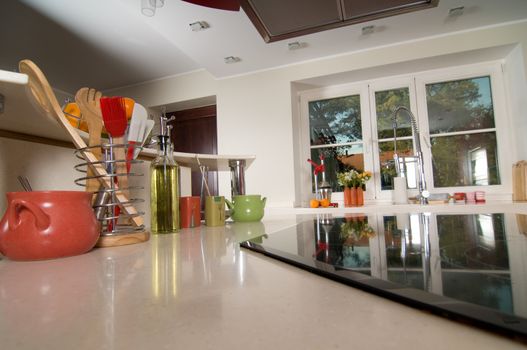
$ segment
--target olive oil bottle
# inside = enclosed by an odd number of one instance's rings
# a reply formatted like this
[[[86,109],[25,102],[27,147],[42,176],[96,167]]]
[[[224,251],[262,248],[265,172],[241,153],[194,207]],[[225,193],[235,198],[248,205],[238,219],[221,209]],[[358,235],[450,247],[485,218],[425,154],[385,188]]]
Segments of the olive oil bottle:
[[[150,167],[151,183],[150,203],[151,205],[151,231],[154,233],[167,233],[176,232],[180,230],[179,209],[179,168],[172,155],[172,148],[170,140],[170,126],[167,125],[167,117],[161,116],[161,132],[158,136],[158,142],[159,146],[158,155],[152,162]]]

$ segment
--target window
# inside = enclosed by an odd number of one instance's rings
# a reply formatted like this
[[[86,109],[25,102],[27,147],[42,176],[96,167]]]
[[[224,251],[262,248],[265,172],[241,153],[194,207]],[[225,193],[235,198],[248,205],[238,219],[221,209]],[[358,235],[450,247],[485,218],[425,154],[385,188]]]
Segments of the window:
[[[329,99],[309,101],[309,115],[311,158],[314,162],[319,163],[321,158],[324,158],[326,173],[326,179],[332,186],[333,191],[339,190],[336,178],[336,173],[344,170],[346,166],[351,166],[362,169],[364,167],[363,150],[363,141],[361,119],[360,95],[350,95]],[[314,176],[312,182],[314,187]]]
[[[504,131],[506,123],[503,108],[496,108],[502,99],[501,74],[500,67],[498,63],[438,70],[406,76],[380,79],[336,87],[329,87],[302,92],[300,96],[303,128],[309,136],[304,138],[304,154],[318,163],[321,155],[325,158],[327,180],[332,186],[334,192],[342,191],[336,180],[336,173],[350,167],[360,170],[371,170],[375,176],[367,188],[366,199],[392,200],[393,178],[396,174],[394,154],[398,155],[406,167],[406,175],[410,195],[417,192],[417,168],[414,156],[416,151],[413,141],[413,129],[409,118],[403,113],[398,114],[395,133],[393,117],[394,108],[401,105],[409,108],[417,119],[424,162],[426,181],[431,192],[442,192],[469,191],[474,186],[484,186],[488,193],[499,193],[510,187],[509,181],[504,182],[500,170],[500,163],[509,164],[506,152],[508,140],[500,135],[500,130]],[[303,188],[308,189],[311,183],[311,191],[303,193],[302,199],[310,198],[314,189],[314,179],[311,166],[306,162]]]
[[[394,131],[393,110],[398,106],[404,106],[410,108],[409,87],[404,87],[380,91],[374,91],[374,95],[379,156],[378,167],[380,170],[380,176],[379,181],[381,190],[393,190],[393,179],[396,175],[396,171],[394,159],[395,153],[407,167],[407,180],[409,188],[417,188],[415,161],[410,161],[413,154],[412,128],[410,122],[407,118],[399,118],[397,121],[397,127]]]
[[[468,79],[426,84],[426,97],[431,147],[433,163],[433,177],[434,187],[452,187],[463,186],[496,185],[500,184],[500,178],[498,168],[497,141],[490,80],[490,76],[486,76]]]
[[[315,179],[312,166],[305,159],[311,159],[316,163],[320,163],[320,156],[323,156],[326,170],[326,179],[332,187],[333,192],[343,191],[337,183],[336,174],[349,166],[359,169],[372,169],[371,161],[365,158],[365,151],[367,147],[367,140],[370,140],[369,115],[369,108],[367,104],[367,86],[348,85],[344,88],[336,87],[319,90],[304,92],[301,97],[302,114],[308,117],[303,120],[302,129],[306,131],[302,142],[308,146],[309,152],[304,152],[302,157],[306,171],[302,179],[302,188],[311,188],[310,192],[305,195],[305,200],[313,196]],[[318,182],[322,177],[318,175]]]

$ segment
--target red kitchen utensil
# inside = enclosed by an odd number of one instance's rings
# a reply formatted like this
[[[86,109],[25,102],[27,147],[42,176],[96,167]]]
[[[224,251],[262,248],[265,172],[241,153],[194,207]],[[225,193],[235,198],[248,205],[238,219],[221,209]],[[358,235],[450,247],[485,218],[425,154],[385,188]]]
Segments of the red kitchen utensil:
[[[116,175],[118,186],[124,190],[120,191],[129,199],[128,186],[128,182],[126,164],[126,160],[124,144],[124,135],[126,130],[127,124],[126,112],[124,99],[120,97],[109,97],[100,99],[101,110],[105,127],[110,136],[110,140],[111,144],[116,145],[113,149],[114,162],[111,162],[111,171]],[[120,210],[118,206],[115,210],[115,216],[119,216]],[[111,231],[114,225],[110,222],[109,230]]]

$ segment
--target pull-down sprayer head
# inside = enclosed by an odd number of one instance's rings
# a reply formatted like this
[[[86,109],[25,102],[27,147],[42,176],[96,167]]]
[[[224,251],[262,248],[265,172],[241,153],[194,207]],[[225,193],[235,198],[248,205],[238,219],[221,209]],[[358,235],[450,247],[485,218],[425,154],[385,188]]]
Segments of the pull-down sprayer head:
[[[404,106],[398,106],[393,109],[393,114],[392,118],[394,135],[394,157],[396,165],[397,170],[399,173],[399,158],[397,154],[396,147],[397,138],[396,140],[397,122],[397,117],[400,111],[403,110],[407,113],[410,118],[410,122],[413,130],[412,137],[416,152],[418,173],[418,180],[419,198],[420,204],[428,204],[429,191],[427,190],[425,178],[423,158],[420,140],[420,135],[419,130],[417,125],[417,121],[410,109]]]

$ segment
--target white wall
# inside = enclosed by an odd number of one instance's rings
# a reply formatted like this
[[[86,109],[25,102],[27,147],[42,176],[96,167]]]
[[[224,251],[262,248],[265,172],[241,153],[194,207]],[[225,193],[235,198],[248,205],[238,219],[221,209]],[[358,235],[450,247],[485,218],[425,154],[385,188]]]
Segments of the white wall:
[[[505,80],[509,82],[505,85],[508,102],[509,112],[511,117],[512,133],[512,142],[515,146],[513,163],[519,160],[527,160],[527,140],[525,132],[527,129],[526,107],[527,101],[527,91],[525,69],[522,60],[527,59],[527,56],[522,55],[522,46],[518,44],[507,57],[504,67],[504,74]],[[523,45],[523,50],[527,49]]]
[[[0,177],[0,192],[4,196],[0,200],[0,213],[4,213],[6,206],[6,199],[4,193],[11,192],[24,191],[16,178],[19,175],[27,176],[34,190],[83,190],[74,184],[74,179],[83,176],[72,168],[79,162],[73,155],[74,150],[66,148],[39,144],[30,142],[0,138],[0,162],[1,166]]]
[[[268,197],[268,207],[293,206],[295,199],[295,168],[301,168],[300,164],[307,160],[295,158],[293,111],[295,98],[291,83],[311,78],[350,72],[358,70],[438,56],[510,44],[519,45],[516,64],[523,64],[523,72],[527,71],[527,21],[512,24],[441,36],[416,41],[399,43],[375,49],[328,58],[227,79],[215,80],[204,71],[178,77],[173,77],[117,91],[121,95],[135,97],[148,106],[156,106],[205,96],[216,95],[218,112],[218,153],[223,154],[255,154],[256,160],[246,172],[247,193],[259,193]],[[527,109],[522,107],[526,98],[521,93],[510,96],[516,120],[522,120],[522,128],[527,120]],[[230,186],[228,173],[220,177],[220,193],[230,195]],[[515,83],[525,87],[525,76],[518,76]],[[524,147],[519,153],[523,159],[527,155]],[[519,129],[513,133],[520,135],[526,129]]]

